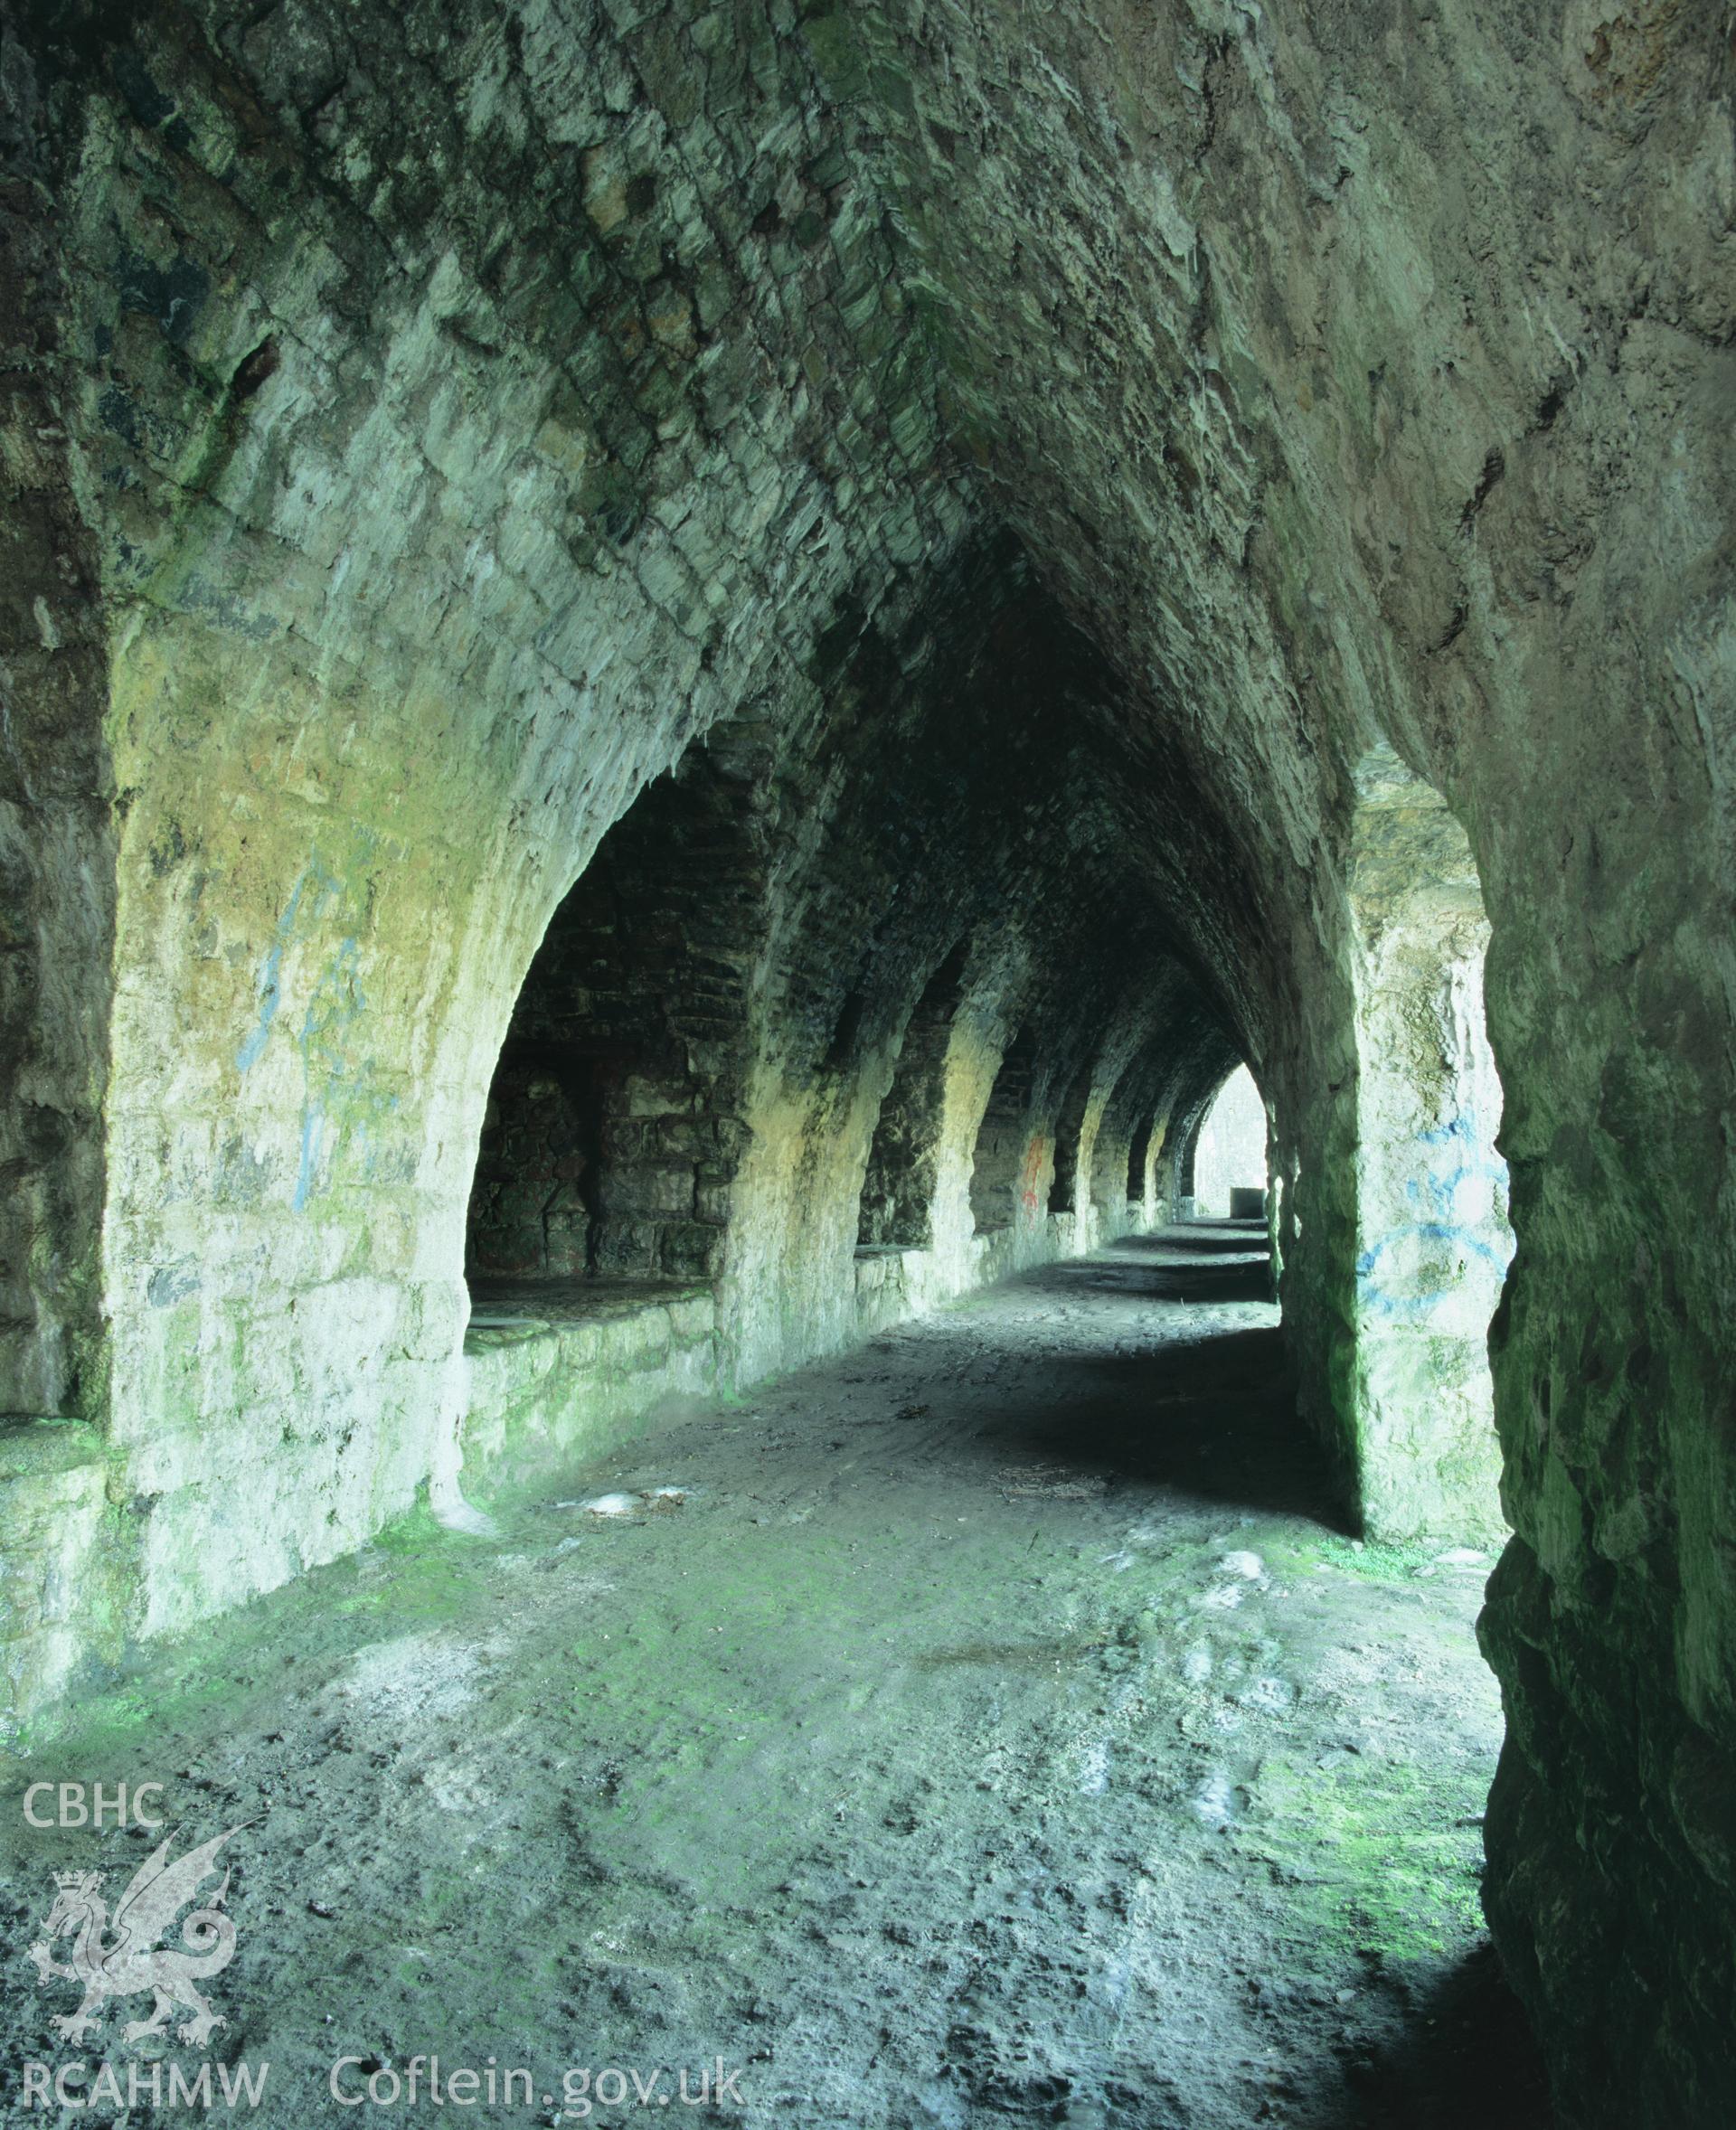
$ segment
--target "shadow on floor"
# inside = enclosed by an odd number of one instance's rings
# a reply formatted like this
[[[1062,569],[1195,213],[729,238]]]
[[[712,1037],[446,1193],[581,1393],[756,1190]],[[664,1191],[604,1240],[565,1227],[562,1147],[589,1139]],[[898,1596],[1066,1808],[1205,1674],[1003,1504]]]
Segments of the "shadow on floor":
[[[1111,1488],[1153,1484],[1240,1506],[1302,1513],[1345,1529],[1321,1454],[1296,1416],[1293,1383],[1278,1329],[1237,1327],[1189,1335],[1184,1318],[1175,1344],[1059,1361],[1060,1395],[1012,1400],[986,1438],[996,1449],[1039,1454],[1109,1476]],[[1553,2119],[1541,2057],[1521,2006],[1504,1979],[1492,1947],[1486,1946],[1424,1985],[1396,1970],[1386,1976],[1385,2013],[1343,2066],[1337,2088],[1325,2097],[1326,2119],[1352,2130],[1551,2130]],[[1056,1264],[1028,1276],[1041,1289],[1061,1296],[1090,1291],[1176,1304],[1269,1300],[1269,1262],[1262,1224],[1223,1224],[1122,1239],[1096,1261]]]
[[[1014,1456],[1059,1461],[1080,1474],[1106,1476],[1111,1488],[1169,1486],[1198,1498],[1341,1522],[1323,1459],[1296,1415],[1293,1388],[1278,1330],[1230,1331],[1155,1353],[1066,1359],[1002,1393],[996,1416],[977,1431],[976,1440],[996,1459]]]
[[[1264,1257],[1269,1254],[1268,1231],[1264,1221],[1226,1222],[1193,1222],[1183,1228],[1171,1228],[1154,1235],[1132,1235],[1119,1238],[1104,1246],[1108,1252],[1152,1258],[1170,1251],[1198,1255],[1233,1256],[1255,1251]]]
[[[1163,1264],[1141,1261],[1107,1266],[1087,1261],[1052,1268],[1042,1277],[1060,1295],[1080,1289],[1099,1293],[1123,1293],[1149,1299],[1202,1304],[1270,1301],[1269,1260],[1263,1255],[1258,1258],[1221,1259],[1204,1263]]]
[[[1168,1237],[1125,1239],[1113,1261],[1099,1258],[1062,1260],[1024,1275],[1024,1284],[1062,1295],[1081,1289],[1099,1293],[1119,1293],[1155,1300],[1203,1304],[1271,1300],[1270,1253],[1245,1239],[1206,1250],[1193,1240],[1178,1245]]]
[[[1324,1458],[1297,1415],[1294,1385],[1278,1328],[1270,1326],[1191,1329],[1183,1318],[1170,1341],[1136,1352],[1061,1352],[1035,1363],[998,1392],[995,1416],[976,1430],[976,1440],[991,1458],[1025,1457],[1061,1464],[1079,1475],[1105,1477],[1110,1489],[1167,1486],[1196,1498],[1308,1516],[1345,1529]],[[1053,1264],[1025,1276],[1021,1285],[1061,1298],[1082,1292],[1122,1294],[1137,1301],[1245,1302],[1267,1300],[1268,1260],[1262,1256],[1241,1265],[1173,1264],[1140,1258],[1123,1265],[1085,1261]]]
[[[1486,1944],[1425,1992],[1400,1991],[1394,1998],[1390,2031],[1369,2052],[1346,2065],[1336,2113],[1347,2130],[1551,2130],[1554,2121],[1542,2059],[1523,2010],[1502,1974],[1493,1947]]]

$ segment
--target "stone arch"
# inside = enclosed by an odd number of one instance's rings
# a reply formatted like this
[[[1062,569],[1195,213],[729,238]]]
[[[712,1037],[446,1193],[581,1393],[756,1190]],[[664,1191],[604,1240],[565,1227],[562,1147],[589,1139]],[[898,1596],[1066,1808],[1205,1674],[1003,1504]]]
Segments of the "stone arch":
[[[858,1247],[927,1248],[931,1242],[939,1144],[944,1112],[946,1062],[953,1020],[961,994],[967,944],[961,941],[932,973],[907,1022],[892,1080],[877,1117],[862,1189],[858,1224]]]
[[[1358,1496],[1365,1527],[1385,1537],[1431,1532],[1504,1532],[1486,1335],[1512,1254],[1505,1164],[1495,1146],[1503,1097],[1483,1018],[1483,967],[1489,930],[1469,842],[1439,794],[1382,746],[1359,764],[1349,872],[1356,1046],[1356,1252],[1353,1306]]]
[[[1053,1169],[1048,1204],[1050,1214],[1077,1216],[1077,1198],[1082,1133],[1091,1089],[1092,1071],[1089,1064],[1077,1074],[1063,1100],[1055,1124]]]
[[[1014,1225],[1020,1211],[1022,1193],[1027,1190],[1026,1158],[1032,1142],[1032,1107],[1036,1056],[1036,1032],[1028,1023],[1014,1039],[1003,1054],[976,1135],[970,1176],[970,1203],[976,1234],[989,1235]]]
[[[474,1296],[497,1280],[713,1280],[721,1270],[731,1178],[741,1145],[740,1078],[747,1001],[740,952],[758,912],[718,891],[741,854],[736,796],[700,753],[647,787],[609,831],[553,916],[523,981],[493,1077],[467,1213],[466,1261]]]
[[[1189,1137],[1189,1188],[1196,1213],[1204,1218],[1231,1218],[1234,1210],[1233,1192],[1239,1189],[1264,1192],[1267,1183],[1269,1123],[1265,1103],[1251,1070],[1244,1063],[1230,1073],[1211,1097]]]
[[[1147,1117],[1143,1123],[1137,1126],[1129,1138],[1127,1155],[1127,1193],[1129,1205],[1137,1205],[1143,1214],[1147,1207],[1152,1189],[1153,1144],[1156,1123],[1155,1117]]]
[[[1187,1202],[1191,1212],[1194,1204],[1199,1138],[1205,1120],[1206,1107],[1203,1106],[1188,1123],[1180,1145],[1177,1165],[1178,1192]]]
[[[1109,1239],[1125,1227],[1128,1197],[1126,1185],[1132,1135],[1128,1113],[1137,1070],[1125,1065],[1108,1089],[1104,1090],[1092,1146],[1090,1178],[1093,1239]]]

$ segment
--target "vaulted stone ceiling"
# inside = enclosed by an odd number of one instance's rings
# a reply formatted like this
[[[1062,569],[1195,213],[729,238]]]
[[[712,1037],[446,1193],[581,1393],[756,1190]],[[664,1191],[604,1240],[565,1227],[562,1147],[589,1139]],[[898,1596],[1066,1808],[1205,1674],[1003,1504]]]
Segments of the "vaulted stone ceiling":
[[[1519,1252],[1494,1340],[1511,1545],[1486,1621],[1514,1731],[1490,1824],[1492,1912],[1554,2053],[1561,2093],[1590,2121],[1709,2122],[1733,1974],[1736,1607],[1723,1305],[1731,1286],[1731,413],[1736,400],[1729,9],[1663,1],[1302,7],[943,0],[843,6],[288,0],[278,7],[33,8],[5,32],[7,1143],[8,1406],[85,1416],[126,1462],[129,1618],[168,1626],[358,1541],[426,1478],[448,1485],[464,1208],[489,1077],[524,974],[558,903],[635,793],[702,740],[753,785],[767,888],[750,990],[760,1147],[816,1142],[820,1062],[852,991],[862,994],[862,1146],[915,996],[962,931],[976,937],[986,1029],[1031,1012],[1114,1055],[1123,1109],[1194,1110],[1239,1050],[1260,1069],[1288,1175],[1286,1319],[1311,1410],[1330,1433],[1358,1336],[1353,849],[1359,764],[1395,754],[1463,823],[1492,928],[1487,988]],[[769,1151],[742,1185],[755,1213],[741,1289],[800,1262],[805,1330],[742,1309],[742,1351],[765,1366],[836,1336],[825,1255],[854,1238],[842,1166],[824,1248]],[[258,1414],[286,1418],[264,1523],[227,1521],[225,1494],[256,1473]]]

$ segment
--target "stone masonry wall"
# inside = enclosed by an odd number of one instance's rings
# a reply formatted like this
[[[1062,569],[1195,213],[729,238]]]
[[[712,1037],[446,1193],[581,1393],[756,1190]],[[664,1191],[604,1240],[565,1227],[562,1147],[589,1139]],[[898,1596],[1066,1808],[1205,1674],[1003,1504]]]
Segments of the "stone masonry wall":
[[[488,1077],[521,977],[551,912],[629,794],[724,708],[812,698],[803,663],[845,585],[876,601],[904,559],[946,551],[964,515],[944,482],[911,485],[906,455],[934,448],[932,401],[901,335],[879,216],[854,183],[799,40],[733,36],[701,69],[712,85],[703,118],[656,45],[595,24],[585,43],[557,23],[442,8],[362,18],[283,8],[249,25],[160,10],[110,48],[39,55],[39,86],[65,131],[57,203],[75,342],[89,381],[75,431],[113,674],[107,717],[118,781],[133,795],[120,838],[104,1286],[113,1363],[106,1424],[125,1457],[146,1627],[167,1628],[355,1542],[429,1479],[449,1503],[456,1474],[463,1216]],[[256,1449],[278,1444],[263,1486]]]
[[[40,1548],[7,1659],[18,1692],[64,1682],[124,1631],[165,1633],[360,1542],[422,1489],[458,1518],[465,1223],[489,1084],[538,942],[611,824],[701,736],[750,738],[769,860],[750,947],[734,1166],[708,1352],[733,1381],[855,1337],[862,1182],[904,1029],[930,972],[967,936],[970,961],[946,1058],[929,1292],[1058,1246],[1043,1211],[972,1249],[968,1157],[1010,1029],[1045,996],[1043,1105],[1085,1064],[1056,1032],[1071,1002],[1092,1029],[1071,1245],[1127,1217],[1127,1145],[1154,1118],[1173,1151],[1238,1054],[1270,1098],[1287,1325],[1306,1412],[1355,1491],[1372,1297],[1359,1279],[1368,1095],[1357,1008],[1356,766],[1384,746],[1463,825],[1489,927],[1486,988],[1517,1250],[1491,1334],[1508,1543],[1485,1621],[1511,1725],[1488,1830],[1490,1914],[1547,2040],[1566,2120],[1675,2130],[1720,2119],[1736,1981],[1736,1627],[1729,1367],[1731,850],[1732,51],[1722,11],[1655,0],[1434,0],[1405,19],[1343,0],[1257,12],[1216,0],[646,4],[639,0],[285,0],[262,9],[27,7],[0,46],[8,239],[6,715],[0,839],[8,897],[4,1353],[16,1409],[90,1430],[18,1455],[120,1590],[70,1623]]]

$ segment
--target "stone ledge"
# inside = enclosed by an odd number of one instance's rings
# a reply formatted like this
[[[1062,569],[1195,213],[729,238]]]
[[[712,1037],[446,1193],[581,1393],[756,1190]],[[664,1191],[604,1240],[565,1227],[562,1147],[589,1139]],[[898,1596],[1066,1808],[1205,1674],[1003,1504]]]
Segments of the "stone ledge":
[[[67,1471],[87,1465],[107,1466],[104,1438],[91,1424],[77,1418],[10,1416],[0,1418],[0,1483]]]
[[[708,1287],[646,1283],[633,1287],[559,1290],[545,1315],[536,1315],[527,1290],[523,1317],[476,1325],[465,1342],[466,1411],[461,1430],[465,1485],[483,1495],[552,1475],[647,1429],[666,1400],[709,1395],[720,1386],[716,1298]],[[505,1316],[504,1308],[489,1308],[486,1316]]]
[[[11,1418],[0,1422],[0,1732],[10,1731],[56,1701],[90,1648],[92,1585],[104,1579],[104,1531],[108,1514],[108,1463],[104,1439],[90,1424],[76,1419]]]

